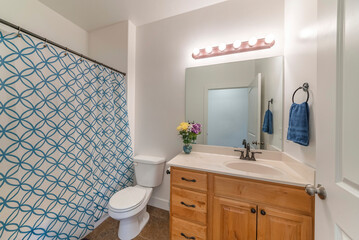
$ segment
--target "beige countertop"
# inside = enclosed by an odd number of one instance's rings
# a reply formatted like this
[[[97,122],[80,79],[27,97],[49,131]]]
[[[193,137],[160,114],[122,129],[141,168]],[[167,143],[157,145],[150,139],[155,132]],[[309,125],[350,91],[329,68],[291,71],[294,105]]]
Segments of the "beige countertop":
[[[283,153],[279,152],[264,151],[263,158],[258,157],[257,161],[240,160],[239,156],[222,154],[226,151],[220,151],[221,154],[202,152],[193,151],[191,154],[180,153],[166,164],[172,166],[208,172],[253,179],[272,182],[304,187],[308,184],[314,184],[315,170],[291,158]],[[250,171],[244,171],[241,167],[242,162],[244,167],[254,168],[258,167],[264,169],[261,173]],[[227,164],[233,164],[238,166],[236,169],[232,168]],[[269,158],[265,158],[265,156],[270,156]]]

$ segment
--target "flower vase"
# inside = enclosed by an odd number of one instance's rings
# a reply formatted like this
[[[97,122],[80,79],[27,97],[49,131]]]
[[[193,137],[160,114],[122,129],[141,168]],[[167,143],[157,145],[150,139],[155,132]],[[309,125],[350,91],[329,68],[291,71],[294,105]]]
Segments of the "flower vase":
[[[183,147],[183,152],[184,150],[185,154],[190,154],[192,149],[192,146],[189,144],[185,144]]]

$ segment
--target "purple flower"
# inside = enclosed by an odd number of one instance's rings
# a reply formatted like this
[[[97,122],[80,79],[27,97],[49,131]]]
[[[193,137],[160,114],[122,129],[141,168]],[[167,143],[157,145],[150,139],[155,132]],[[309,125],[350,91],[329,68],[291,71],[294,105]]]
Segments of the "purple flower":
[[[193,124],[192,125],[191,132],[195,133],[196,134],[202,133],[201,132],[201,124],[197,123]]]

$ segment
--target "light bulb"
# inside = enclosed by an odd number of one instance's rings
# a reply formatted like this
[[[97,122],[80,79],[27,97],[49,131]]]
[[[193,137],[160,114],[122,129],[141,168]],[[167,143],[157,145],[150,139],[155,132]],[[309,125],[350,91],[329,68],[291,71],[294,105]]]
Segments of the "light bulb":
[[[206,53],[209,54],[212,52],[212,47],[211,46],[207,46],[205,49]]]
[[[224,51],[226,48],[226,44],[222,43],[218,46],[218,48],[220,51]]]
[[[257,41],[257,38],[255,37],[251,37],[253,38],[250,38],[248,42],[249,46],[254,47],[252,46],[256,45]]]
[[[271,34],[270,34],[266,36],[265,39],[265,43],[267,44],[271,44],[274,40],[274,36]]]
[[[200,52],[200,50],[198,48],[194,48],[193,51],[193,55],[197,56]]]
[[[238,48],[241,46],[241,41],[237,40],[235,42],[234,40],[233,47],[237,49]]]

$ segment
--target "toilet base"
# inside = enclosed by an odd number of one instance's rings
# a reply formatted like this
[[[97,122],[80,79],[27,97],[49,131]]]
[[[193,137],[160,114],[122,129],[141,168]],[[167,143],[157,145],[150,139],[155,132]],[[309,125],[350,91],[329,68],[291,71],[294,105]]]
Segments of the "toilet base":
[[[149,220],[149,212],[148,214],[147,209],[146,207],[134,216],[128,218],[122,219],[120,221],[118,233],[118,237],[122,240],[130,240],[136,237],[142,230]]]

